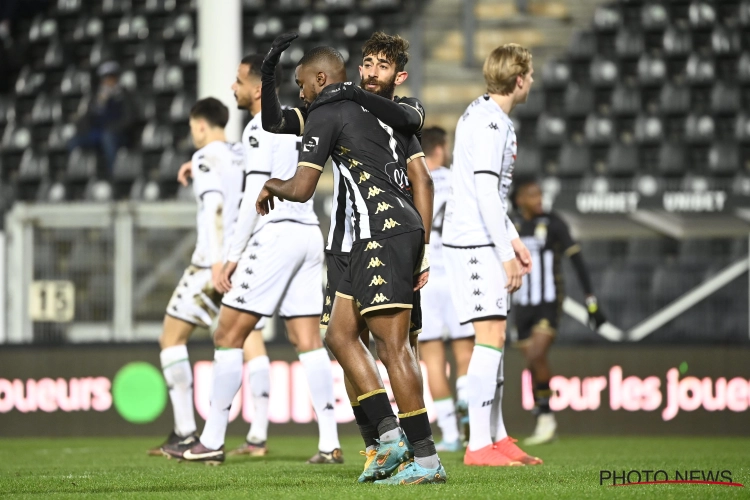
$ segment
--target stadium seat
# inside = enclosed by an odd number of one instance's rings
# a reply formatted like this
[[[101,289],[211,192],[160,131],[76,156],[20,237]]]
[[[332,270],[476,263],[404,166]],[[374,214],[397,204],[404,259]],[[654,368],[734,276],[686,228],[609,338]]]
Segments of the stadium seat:
[[[119,40],[127,41],[132,40],[142,40],[148,38],[149,32],[148,22],[145,16],[141,15],[135,15],[127,14],[120,19],[117,32],[117,36]]]
[[[615,43],[616,54],[619,59],[636,59],[642,55],[645,47],[643,32],[630,29],[622,29],[616,34]]]
[[[175,151],[170,149],[166,149],[161,156],[157,174],[157,179],[159,190],[159,199],[171,199],[176,196],[179,184],[176,180],[178,171],[180,167],[187,159]]]
[[[72,200],[83,200],[86,193],[86,186],[97,177],[98,163],[97,156],[95,152],[86,151],[80,148],[76,148],[69,154],[65,176],[66,192],[67,199]]]
[[[597,7],[594,14],[593,25],[594,29],[599,32],[612,32],[617,30],[622,24],[622,16],[620,11],[616,5],[611,4],[607,5],[605,4]]]
[[[300,13],[309,9],[310,7],[310,0],[276,0],[276,7],[281,11],[287,14]]]
[[[257,18],[252,31],[255,38],[259,40],[271,40],[283,32],[284,26],[282,19],[280,17],[263,15]]]
[[[165,13],[174,11],[176,9],[178,2],[177,0],[146,0],[146,3],[144,7],[144,10],[149,13]]]
[[[142,155],[137,151],[121,148],[118,152],[113,169],[113,193],[114,199],[119,200],[129,198],[134,198],[132,191],[138,180],[142,178],[144,170],[143,159]]]
[[[608,153],[607,172],[611,175],[617,177],[631,177],[636,173],[640,165],[639,152],[638,148],[633,143],[618,142],[611,146]]]
[[[182,92],[175,95],[170,106],[169,115],[170,120],[174,123],[186,123],[189,118],[190,110],[196,100],[195,96],[187,93]]]
[[[640,144],[657,144],[663,141],[664,137],[664,128],[661,120],[658,116],[642,114],[636,118],[635,125],[635,139]]]
[[[192,16],[187,13],[183,12],[181,13],[177,13],[170,17],[163,28],[162,37],[166,40],[174,40],[181,41],[187,36],[195,34],[194,24]]]
[[[80,96],[87,94],[91,91],[91,77],[88,71],[78,69],[74,66],[68,67],[63,75],[60,86],[60,91],[63,96]]]
[[[639,89],[626,85],[618,85],[611,94],[611,107],[613,115],[620,117],[631,117],[636,115],[641,109],[641,97]]]
[[[558,175],[562,177],[581,177],[591,172],[591,156],[589,148],[582,144],[577,144],[570,142],[566,142],[561,149],[558,164]]]
[[[668,143],[661,144],[658,155],[658,165],[657,170],[660,175],[671,177],[684,175],[687,171],[687,162],[685,152],[685,145],[678,143]]]
[[[688,142],[692,144],[704,144],[709,142],[714,138],[715,125],[714,120],[711,116],[705,115],[691,114],[686,118],[685,125],[685,137]]]
[[[132,11],[132,0],[102,0],[101,6],[101,10],[102,14],[108,17],[113,17]]]
[[[48,94],[39,94],[35,100],[32,110],[31,117],[32,123],[37,125],[42,124],[49,124],[53,122],[60,122],[63,117],[63,110],[61,98],[59,96],[55,96]]]
[[[170,93],[182,90],[184,83],[183,69],[178,66],[167,63],[161,63],[156,69],[153,74],[153,90],[158,93]]]
[[[594,111],[595,99],[594,91],[591,87],[572,83],[566,88],[564,99],[564,108],[566,116],[571,117],[584,117]]]
[[[141,137],[141,147],[145,150],[161,150],[172,146],[173,140],[172,128],[164,124],[160,124],[156,122],[149,122],[144,128]]]
[[[608,117],[595,114],[591,114],[586,119],[584,127],[585,136],[588,143],[594,145],[602,145],[611,143],[613,141],[615,134],[615,127],[613,121]]]
[[[597,57],[593,59],[590,65],[590,80],[595,87],[607,88],[612,87],[617,83],[619,72],[617,64],[611,60]]]
[[[552,59],[547,61],[542,68],[542,80],[546,88],[552,89],[557,88],[565,88],[568,84],[571,78],[571,72],[570,65],[563,61]]]
[[[26,201],[34,201],[39,199],[43,199],[43,194],[40,189],[44,183],[49,181],[49,160],[48,156],[32,148],[28,148],[24,153],[20,162],[18,176],[16,186],[18,199]]]
[[[716,11],[714,6],[711,2],[704,0],[695,0],[690,4],[689,11],[689,19],[692,29],[709,29],[713,26],[717,19]]]
[[[133,62],[136,68],[153,68],[163,63],[166,59],[166,53],[163,45],[152,41],[150,39],[140,43],[136,48]]]
[[[36,16],[32,22],[29,32],[28,39],[30,43],[46,42],[58,37],[58,24],[56,19],[41,14]]]
[[[740,113],[737,117],[735,121],[735,132],[734,136],[737,141],[741,143],[746,144],[750,143],[750,114],[744,113]]]
[[[565,138],[566,124],[565,120],[560,117],[549,115],[544,113],[538,117],[537,123],[536,136],[539,143],[543,145],[561,145]]]
[[[740,90],[737,86],[731,85],[721,82],[717,82],[714,86],[711,93],[711,110],[714,115],[735,115],[738,110],[742,109]]]
[[[102,36],[104,29],[104,24],[101,18],[97,17],[81,17],[77,22],[73,32],[72,38],[76,42],[92,41]]]
[[[16,81],[15,88],[16,94],[24,96],[32,95],[35,96],[44,85],[45,81],[45,73],[41,71],[35,71],[29,66],[25,66],[21,71]]]
[[[264,10],[265,6],[265,0],[242,0],[242,4],[243,12],[260,12]]]
[[[644,54],[638,59],[638,82],[643,87],[654,87],[661,86],[665,81],[667,77],[667,66],[664,60],[659,57],[654,57]]]
[[[195,64],[198,59],[198,49],[197,40],[194,35],[188,35],[183,41],[179,53],[179,60],[182,65],[186,65]]]
[[[710,172],[716,175],[722,175],[726,176],[735,174],[740,168],[740,151],[735,143],[722,141],[722,142],[713,144],[709,151],[708,164]]]
[[[106,44],[103,40],[98,40],[92,47],[89,56],[89,66],[92,68],[97,68],[104,62],[118,59],[117,51],[110,45]]]
[[[714,83],[715,79],[715,63],[712,59],[693,53],[688,59],[686,67],[686,76],[688,83],[694,86],[708,86]]]
[[[573,33],[568,50],[568,54],[572,60],[588,62],[594,57],[597,51],[597,43],[596,36],[591,30],[578,30]]]
[[[368,37],[374,28],[374,21],[370,15],[352,14],[347,17],[344,23],[343,32],[344,36],[350,39],[360,39]]]
[[[668,83],[660,90],[660,111],[666,115],[683,115],[689,113],[691,101],[690,88],[684,85]]]
[[[56,9],[58,14],[63,15],[72,15],[81,11],[83,2],[80,0],[57,0],[56,5]]]
[[[739,9],[738,16],[739,24],[744,27],[750,26],[750,0],[741,0],[739,4]]]
[[[546,108],[545,104],[546,104],[544,88],[535,86],[534,91],[530,93],[527,102],[522,106],[518,106],[514,109],[513,114],[514,115],[521,119],[534,118],[538,117]]]
[[[742,50],[742,42],[740,32],[737,30],[728,28],[723,26],[717,25],[714,29],[711,38],[713,53],[717,55],[736,55]]]
[[[43,67],[47,70],[52,70],[59,69],[65,66],[68,59],[63,45],[59,40],[53,39],[50,42],[44,54]]]
[[[21,151],[31,146],[32,138],[31,130],[27,127],[18,125],[14,122],[9,122],[5,128],[1,144],[3,150],[11,152],[14,151]]]
[[[643,4],[641,11],[641,24],[645,30],[652,31],[662,31],[669,25],[669,14],[667,10],[667,6],[661,3],[653,2],[648,2]]]
[[[675,26],[671,26],[664,32],[663,39],[663,48],[665,56],[672,58],[681,57],[685,57],[691,53],[692,49],[692,37],[690,31]]]
[[[514,171],[515,175],[528,175],[537,176],[542,173],[542,160],[539,148],[532,148],[521,146],[519,145],[516,161],[514,165]]]
[[[319,38],[329,30],[330,22],[329,18],[326,14],[319,13],[309,14],[302,16],[299,23],[298,30],[301,38]]]

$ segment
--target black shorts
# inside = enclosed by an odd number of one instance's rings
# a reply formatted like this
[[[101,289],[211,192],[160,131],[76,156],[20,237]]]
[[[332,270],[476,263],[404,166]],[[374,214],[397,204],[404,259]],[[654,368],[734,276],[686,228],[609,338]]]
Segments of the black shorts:
[[[411,333],[421,332],[421,310],[419,293],[413,292],[415,272],[420,264],[420,260],[424,244],[424,231],[412,231],[381,240],[368,240],[355,242],[349,257],[349,264],[336,289],[336,296],[347,299],[355,300],[360,313],[364,315],[375,310],[390,308],[401,308],[412,309],[412,318]]]
[[[515,322],[518,333],[518,338],[516,344],[521,346],[528,341],[533,330],[540,330],[554,337],[558,327],[561,310],[559,302],[551,302],[549,303],[543,303],[536,306],[526,306],[514,305]]]
[[[335,293],[342,277],[348,267],[349,259],[349,254],[336,254],[326,253],[325,257],[327,280],[324,297],[323,314],[322,312],[320,323],[321,328],[327,328],[332,310],[333,301],[335,297]]]

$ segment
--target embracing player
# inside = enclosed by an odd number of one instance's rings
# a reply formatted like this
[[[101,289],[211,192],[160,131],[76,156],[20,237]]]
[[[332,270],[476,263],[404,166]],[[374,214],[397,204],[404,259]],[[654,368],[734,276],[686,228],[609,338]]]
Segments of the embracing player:
[[[561,264],[562,256],[569,257],[585,294],[590,326],[595,330],[607,321],[599,307],[581,253],[581,248],[573,239],[566,223],[557,214],[545,212],[542,205],[542,191],[536,179],[528,177],[515,180],[511,200],[516,210],[514,221],[521,239],[530,252],[533,265],[531,272],[523,277],[523,284],[514,297],[515,321],[518,333],[516,345],[524,354],[534,385],[535,413],[537,422],[534,434],[523,442],[528,445],[548,443],[556,437],[557,424],[549,405],[551,394],[549,383],[551,376],[547,352],[555,338],[565,293]]]
[[[163,445],[193,445],[198,441],[193,402],[193,375],[186,344],[196,326],[210,328],[214,319],[218,315],[221,298],[218,285],[222,268],[234,230],[242,195],[243,163],[241,150],[235,145],[227,143],[224,130],[229,117],[229,110],[217,99],[207,98],[196,102],[190,113],[190,127],[192,139],[197,149],[191,163],[194,192],[198,206],[196,247],[189,266],[184,273],[167,306],[160,343],[161,349],[160,358],[174,413],[174,429],[162,446],[149,450],[150,455],[161,456]]]
[[[269,217],[260,218],[255,208],[255,201],[265,181],[272,175],[283,179],[291,177],[297,168],[299,140],[295,137],[267,133],[261,126],[261,84],[260,71],[263,55],[251,55],[242,59],[233,88],[239,106],[248,109],[253,116],[243,135],[245,158],[244,194],[235,232],[219,282],[220,291],[225,291],[214,341],[216,347],[210,412],[199,442],[189,447],[179,445],[165,446],[165,452],[172,458],[216,464],[225,461],[224,442],[230,406],[242,382],[243,345],[262,317],[270,317],[278,310],[286,325],[290,340],[297,350],[310,387],[313,406],[317,415],[319,431],[319,451],[308,463],[343,463],[343,457],[339,443],[334,412],[333,375],[327,351],[323,346],[318,325],[322,306],[323,240],[311,200],[301,204],[285,203]],[[248,441],[239,451],[250,454],[266,447],[267,415],[263,415],[265,429],[251,428]],[[255,400],[258,387],[252,387]]]
[[[515,445],[515,441],[507,435],[502,416],[502,360],[510,295],[520,287],[523,274],[531,267],[530,257],[507,214],[507,198],[511,185],[517,146],[513,124],[508,115],[516,105],[526,102],[533,82],[532,56],[528,50],[516,44],[506,44],[493,50],[484,63],[483,70],[488,92],[471,103],[458,122],[454,150],[452,190],[447,206],[443,230],[444,257],[452,286],[452,298],[461,324],[473,323],[476,341],[468,368],[468,408],[471,433],[464,459],[466,465],[506,466],[542,463],[540,459],[529,456]]]
[[[445,269],[442,244],[443,221],[451,186],[451,170],[445,166],[448,162],[446,131],[438,127],[431,127],[422,131],[422,145],[434,184],[434,215],[430,240],[430,284],[422,290],[421,302],[422,306],[423,330],[419,336],[419,347],[421,356],[427,367],[427,376],[431,394],[434,400],[437,423],[442,433],[442,441],[436,445],[437,451],[458,451],[462,446],[457,417],[462,416],[462,423],[468,428],[467,407],[467,369],[474,345],[474,332],[471,323],[460,325],[451,297],[451,285]],[[446,374],[446,360],[443,332],[447,329],[455,361],[457,404],[453,399]]]
[[[275,179],[268,180],[256,203],[260,213],[268,213],[274,206],[274,198],[302,203],[312,196],[327,159],[332,157],[334,166],[345,179],[348,196],[354,201],[351,219],[353,242],[348,265],[337,287],[326,339],[359,397],[358,401],[380,435],[377,457],[360,477],[360,481],[374,481],[384,484],[422,484],[445,482],[446,473],[437,456],[423,399],[420,370],[410,343],[411,312],[415,305],[414,292],[424,286],[428,277],[428,266],[425,262],[425,220],[432,221],[432,198],[427,213],[417,207],[399,179],[406,170],[407,152],[417,140],[414,136],[407,143],[363,107],[352,101],[334,99],[346,86],[335,86],[346,79],[343,58],[334,48],[318,47],[307,52],[296,69],[296,80],[300,88],[300,96],[309,106],[299,166],[294,177],[286,181]],[[373,357],[359,337],[366,328],[374,335],[380,359],[386,365],[400,412],[400,423],[393,413]],[[280,54],[276,48],[290,45],[282,39],[276,40],[266,59],[272,67]],[[402,107],[381,98],[385,106]]]

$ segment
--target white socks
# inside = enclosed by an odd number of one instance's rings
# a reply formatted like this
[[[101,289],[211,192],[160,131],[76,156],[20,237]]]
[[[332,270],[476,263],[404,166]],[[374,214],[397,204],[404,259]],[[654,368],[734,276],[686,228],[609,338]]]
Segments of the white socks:
[[[260,444],[267,440],[269,421],[270,368],[270,361],[268,356],[259,356],[247,362],[247,372],[251,391],[254,410],[251,426],[246,439],[249,443]]]
[[[466,402],[468,401],[467,389],[468,385],[468,378],[466,374],[457,378],[456,383],[456,397],[457,401],[461,401]]]
[[[209,449],[216,450],[222,447],[224,443],[230,408],[234,398],[240,388],[242,380],[243,356],[243,350],[238,348],[228,348],[224,349],[216,349],[214,358],[212,390],[210,398],[210,408],[207,421],[200,439],[201,443]]]
[[[456,442],[459,438],[459,434],[455,407],[452,397],[446,398],[434,401],[434,405],[437,416],[437,423],[441,431],[443,441],[447,443],[450,442]]]
[[[504,364],[502,358],[499,366],[496,379],[497,388],[495,398],[493,405],[493,414],[494,420],[492,429],[495,442],[499,441],[508,436],[504,423],[502,409],[502,402],[504,387],[500,382],[504,380]]]
[[[491,434],[491,414],[496,387],[496,379],[502,356],[502,351],[488,346],[480,345],[475,345],[469,365],[467,375],[467,393],[470,427],[471,431],[468,450],[475,451],[494,443]]]
[[[319,451],[330,452],[340,447],[334,408],[335,402],[331,364],[326,348],[321,348],[299,354],[299,359],[304,368],[309,387],[314,410],[317,416],[319,431]]]
[[[174,430],[180,437],[185,437],[197,430],[194,413],[193,396],[193,376],[186,345],[178,345],[163,349],[160,354],[162,369],[168,387],[174,415]]]

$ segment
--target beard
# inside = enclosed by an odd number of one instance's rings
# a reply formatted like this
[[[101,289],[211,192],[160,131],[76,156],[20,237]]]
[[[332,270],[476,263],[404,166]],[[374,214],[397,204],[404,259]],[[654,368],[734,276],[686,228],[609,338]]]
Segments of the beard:
[[[396,85],[395,82],[396,78],[394,74],[394,78],[389,82],[383,82],[375,78],[361,79],[360,88],[390,100],[393,99],[394,94]],[[366,86],[370,84],[378,85],[376,89],[371,91]]]

